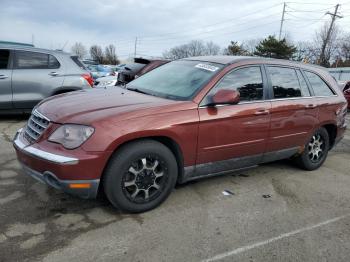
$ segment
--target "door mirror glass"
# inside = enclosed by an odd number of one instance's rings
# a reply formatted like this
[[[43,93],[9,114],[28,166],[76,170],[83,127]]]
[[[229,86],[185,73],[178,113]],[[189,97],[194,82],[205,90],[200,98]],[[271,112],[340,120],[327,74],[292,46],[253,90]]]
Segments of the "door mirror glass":
[[[233,105],[234,104],[238,104],[240,100],[240,94],[238,91],[227,88],[228,89],[221,89],[216,92],[212,97],[212,100],[211,105],[216,105],[229,104]]]

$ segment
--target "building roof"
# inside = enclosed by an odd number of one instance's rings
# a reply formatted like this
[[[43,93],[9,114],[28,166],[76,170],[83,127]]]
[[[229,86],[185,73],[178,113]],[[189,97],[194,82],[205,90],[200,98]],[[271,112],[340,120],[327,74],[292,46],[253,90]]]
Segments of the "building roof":
[[[350,72],[350,67],[340,67],[336,68],[328,68],[328,71],[331,72]]]

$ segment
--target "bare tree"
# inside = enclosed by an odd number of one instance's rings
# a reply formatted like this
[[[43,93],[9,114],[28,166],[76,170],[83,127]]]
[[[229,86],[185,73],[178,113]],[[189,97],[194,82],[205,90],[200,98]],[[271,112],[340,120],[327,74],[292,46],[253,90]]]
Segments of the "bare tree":
[[[221,50],[220,46],[211,41],[209,43],[208,41],[205,45],[206,53],[205,51],[206,55],[218,55],[220,52],[220,48]]]
[[[219,54],[220,50],[220,47],[212,42],[210,42],[204,43],[203,41],[199,40],[195,40],[183,45],[176,46],[167,51],[166,50],[163,54],[164,57],[170,59],[179,59],[187,57],[197,56],[208,55],[215,55]]]
[[[336,25],[330,28],[329,23],[330,22],[326,22],[318,32],[316,32],[316,36],[314,42],[314,44],[318,53],[318,59],[317,64],[319,64],[325,66],[329,66],[332,59],[334,59],[334,58],[336,54],[338,46],[339,47],[338,43],[338,39],[339,29]]]
[[[103,52],[101,47],[97,45],[94,45],[90,47],[90,55],[93,60],[101,64],[103,63],[104,59],[104,57]]]
[[[256,52],[256,48],[263,39],[264,38],[258,39],[251,39],[243,42],[242,44],[242,48],[247,51],[250,55],[252,55]]]
[[[119,61],[116,54],[116,49],[114,45],[110,44],[105,49],[105,60],[108,64],[112,64],[114,65],[119,64]]]
[[[81,59],[85,57],[87,55],[87,51],[84,45],[80,42],[76,42],[71,48],[71,52],[76,55]]]
[[[342,59],[347,61],[350,60],[350,32],[341,39],[340,50],[340,54],[342,58]]]

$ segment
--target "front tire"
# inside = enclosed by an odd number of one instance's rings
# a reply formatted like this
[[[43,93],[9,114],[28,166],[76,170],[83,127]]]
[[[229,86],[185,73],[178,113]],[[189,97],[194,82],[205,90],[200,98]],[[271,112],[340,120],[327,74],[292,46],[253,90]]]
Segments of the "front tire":
[[[143,140],[129,143],[118,150],[112,157],[105,171],[103,185],[106,196],[113,206],[127,212],[135,213],[144,212],[154,208],[161,204],[170,194],[176,183],[178,173],[177,164],[175,157],[169,148],[159,142],[151,140]]]
[[[305,146],[303,153],[297,157],[296,161],[299,166],[304,169],[311,171],[319,168],[323,164],[327,157],[329,149],[329,136],[327,130],[324,128],[318,128],[315,132]]]

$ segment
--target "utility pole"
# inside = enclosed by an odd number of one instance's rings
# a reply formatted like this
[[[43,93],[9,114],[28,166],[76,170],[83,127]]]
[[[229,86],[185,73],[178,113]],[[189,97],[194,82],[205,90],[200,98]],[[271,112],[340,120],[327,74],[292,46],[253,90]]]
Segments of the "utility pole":
[[[283,10],[281,20],[279,35],[279,42],[281,39],[281,37],[284,20],[284,16],[286,11],[286,3],[284,2],[283,6]]]
[[[134,59],[136,57],[137,49],[137,41],[138,41],[136,36],[135,40],[134,53]]]
[[[324,66],[326,66],[327,62],[325,56],[325,50],[330,39],[329,39],[331,35],[333,29],[334,23],[336,18],[342,18],[343,16],[338,15],[338,9],[340,5],[341,4],[337,4],[335,7],[335,9],[334,13],[327,12],[326,14],[330,15],[332,18],[330,26],[327,32],[326,38],[323,42],[321,50],[320,59],[320,64]]]

